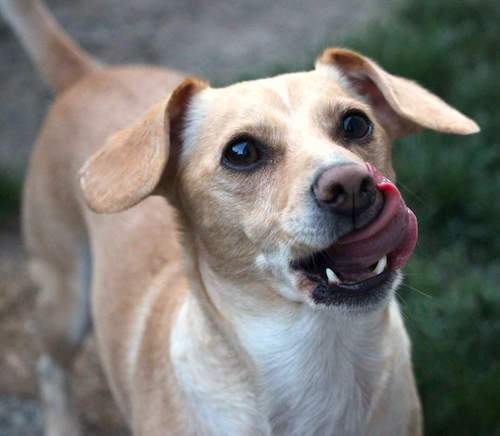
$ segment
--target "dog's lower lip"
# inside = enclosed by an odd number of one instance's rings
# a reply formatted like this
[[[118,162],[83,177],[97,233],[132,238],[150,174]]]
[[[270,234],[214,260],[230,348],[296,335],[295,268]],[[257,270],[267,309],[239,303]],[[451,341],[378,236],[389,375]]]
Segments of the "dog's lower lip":
[[[293,268],[301,273],[310,281],[316,284],[320,284],[334,291],[339,290],[357,291],[361,292],[367,290],[379,280],[383,278],[386,274],[392,271],[385,267],[382,271],[372,272],[367,278],[363,278],[359,280],[347,280],[343,278],[339,278],[338,275],[329,268],[335,278],[336,279],[331,279],[326,272],[326,278],[316,273],[312,273],[302,269]]]
[[[382,283],[386,280],[389,271],[385,271],[372,277],[358,282],[342,282],[332,285],[328,284],[328,288],[333,291],[354,292],[363,292],[371,290],[374,287]]]
[[[395,277],[393,271],[386,270],[380,274],[360,282],[352,283],[341,283],[330,286],[323,281],[317,283],[311,294],[312,300],[317,304],[328,306],[339,306],[356,308],[375,306],[385,300],[390,289],[390,285]]]
[[[290,266],[292,270],[299,274],[299,282],[304,288],[309,290],[312,299],[317,305],[353,307],[369,306],[382,301],[390,288],[389,284],[395,274],[390,265],[390,258],[384,256],[371,267],[353,270],[336,268],[332,263],[328,251],[318,252],[311,257],[292,262]]]
[[[313,282],[318,283],[324,282],[325,285],[330,287],[348,285],[352,288],[352,285],[364,282],[371,279],[387,270],[392,270],[390,263],[390,257],[385,255],[374,262],[372,266],[365,267],[357,265],[353,267],[348,266],[336,266],[327,249],[318,252],[308,257],[290,262],[290,268],[303,276]]]

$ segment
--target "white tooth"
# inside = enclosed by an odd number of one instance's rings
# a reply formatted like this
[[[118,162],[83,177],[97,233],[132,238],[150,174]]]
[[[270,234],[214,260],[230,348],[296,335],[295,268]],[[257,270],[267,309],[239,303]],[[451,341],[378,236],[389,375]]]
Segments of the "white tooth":
[[[383,256],[378,262],[374,270],[374,271],[377,275],[382,273],[385,269],[387,265],[387,256]]]
[[[340,282],[340,280],[332,269],[328,268],[326,268],[326,275],[328,279],[328,283],[331,284],[341,283]]]

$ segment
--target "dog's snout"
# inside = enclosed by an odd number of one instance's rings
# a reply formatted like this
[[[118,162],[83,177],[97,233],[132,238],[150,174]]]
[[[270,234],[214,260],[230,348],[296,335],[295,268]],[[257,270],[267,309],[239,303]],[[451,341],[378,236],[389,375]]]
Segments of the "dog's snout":
[[[377,190],[374,179],[366,167],[356,164],[346,164],[348,165],[334,166],[323,171],[319,176],[313,186],[313,193],[317,201],[323,206],[327,207],[337,214],[353,216],[351,215],[357,215],[367,209],[374,204],[377,196]]]

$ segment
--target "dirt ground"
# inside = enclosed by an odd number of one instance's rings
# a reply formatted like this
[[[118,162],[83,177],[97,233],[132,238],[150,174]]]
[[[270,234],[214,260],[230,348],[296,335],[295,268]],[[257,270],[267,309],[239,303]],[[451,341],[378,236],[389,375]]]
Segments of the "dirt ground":
[[[296,0],[254,1],[174,0],[84,0],[46,0],[66,29],[85,47],[98,57],[112,63],[129,61],[165,64],[205,77],[217,84],[227,83],[245,74],[251,74],[278,64],[291,64],[305,61],[316,47],[335,45],[335,38],[346,32],[353,32],[371,20],[382,19],[386,14],[391,0],[321,0],[310,2]],[[0,225],[0,436],[41,435],[42,416],[39,404],[36,400],[36,381],[34,373],[37,351],[33,313],[36,291],[27,277],[26,260],[19,237],[18,224],[14,221]],[[0,170],[18,174],[24,170],[32,143],[51,97],[6,25],[0,20],[0,163]],[[89,435],[127,434],[108,391],[100,369],[94,343],[91,337],[76,364],[76,389],[77,404]]]

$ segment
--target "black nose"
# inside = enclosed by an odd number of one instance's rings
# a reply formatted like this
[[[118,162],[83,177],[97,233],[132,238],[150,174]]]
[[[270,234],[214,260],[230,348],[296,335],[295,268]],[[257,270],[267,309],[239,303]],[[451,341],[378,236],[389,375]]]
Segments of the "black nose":
[[[333,166],[323,171],[316,180],[313,186],[313,193],[317,201],[323,206],[327,207],[337,214],[355,217],[367,209],[374,204],[379,193],[373,178],[366,167],[358,164],[347,164]]]

